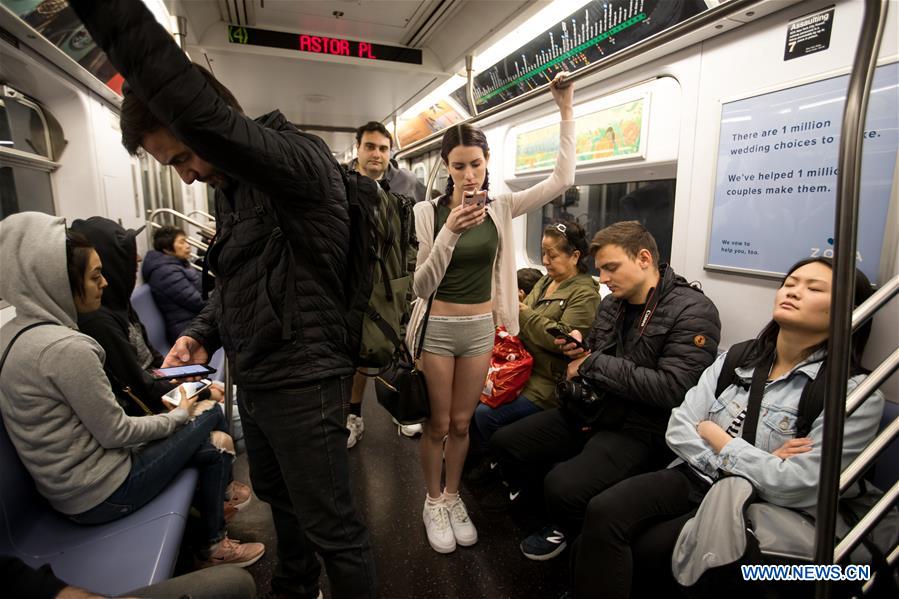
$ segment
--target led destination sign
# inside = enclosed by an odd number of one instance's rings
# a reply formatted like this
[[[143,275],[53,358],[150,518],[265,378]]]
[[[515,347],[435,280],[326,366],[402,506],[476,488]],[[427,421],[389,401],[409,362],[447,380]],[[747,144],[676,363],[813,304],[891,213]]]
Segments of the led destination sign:
[[[382,60],[422,65],[422,50],[331,37],[283,32],[229,25],[229,43],[259,46],[338,56],[377,60]]]

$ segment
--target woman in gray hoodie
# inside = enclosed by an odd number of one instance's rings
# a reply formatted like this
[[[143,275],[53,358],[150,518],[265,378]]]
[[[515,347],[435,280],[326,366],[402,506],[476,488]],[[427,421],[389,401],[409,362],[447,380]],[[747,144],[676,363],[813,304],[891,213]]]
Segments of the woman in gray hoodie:
[[[16,317],[0,329],[0,350],[6,357],[0,379],[0,415],[12,442],[40,492],[56,510],[85,525],[112,521],[139,509],[161,492],[184,467],[197,467],[201,474],[195,501],[200,511],[205,542],[198,554],[202,566],[226,563],[243,566],[256,562],[265,550],[259,543],[240,544],[226,537],[222,498],[233,458],[233,442],[224,431],[224,418],[214,403],[184,398],[180,407],[166,414],[129,418],[118,404],[103,369],[105,355],[100,345],[77,330],[77,314],[99,309],[105,281],[99,256],[83,237],[67,232],[62,218],[38,213],[19,213],[0,221],[0,252],[3,275],[0,279],[0,296],[16,308]]]

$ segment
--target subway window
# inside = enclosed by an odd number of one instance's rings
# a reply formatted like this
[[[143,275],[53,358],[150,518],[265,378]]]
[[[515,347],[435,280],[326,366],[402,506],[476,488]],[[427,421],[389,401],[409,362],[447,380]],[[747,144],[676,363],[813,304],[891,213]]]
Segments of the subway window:
[[[8,86],[0,86],[2,93],[0,97],[0,219],[15,213],[25,211],[38,211],[50,214],[55,214],[50,174],[58,166],[52,159],[52,147],[46,119],[40,106],[26,98]]]
[[[541,263],[541,240],[544,227],[559,220],[576,221],[586,228],[588,242],[598,230],[620,221],[637,220],[647,228],[657,241],[662,262],[669,262],[671,253],[675,184],[675,179],[573,186],[565,193],[540,209],[529,213],[527,217],[527,251],[529,259],[535,263]]]

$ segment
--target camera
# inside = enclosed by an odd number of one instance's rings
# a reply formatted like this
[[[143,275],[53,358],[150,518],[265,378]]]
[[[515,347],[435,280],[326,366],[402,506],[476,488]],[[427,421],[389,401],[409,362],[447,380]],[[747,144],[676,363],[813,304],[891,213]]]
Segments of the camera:
[[[585,424],[592,424],[599,419],[604,406],[603,394],[597,392],[590,383],[581,377],[576,377],[571,380],[562,380],[557,383],[556,391],[559,402],[563,409],[576,417]]]
[[[617,428],[623,424],[629,410],[626,402],[613,395],[609,396],[605,391],[596,389],[593,383],[582,377],[576,377],[570,380],[562,380],[557,383],[556,392],[561,408],[581,423],[590,427]]]

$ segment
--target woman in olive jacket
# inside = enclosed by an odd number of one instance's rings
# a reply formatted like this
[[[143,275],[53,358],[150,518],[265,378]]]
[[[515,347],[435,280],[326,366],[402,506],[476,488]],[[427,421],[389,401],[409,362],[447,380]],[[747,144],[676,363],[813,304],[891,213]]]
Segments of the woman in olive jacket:
[[[497,408],[482,403],[477,406],[474,419],[481,447],[486,448],[486,443],[499,428],[544,409],[558,407],[555,389],[556,382],[565,376],[568,360],[554,342],[554,337],[547,332],[547,328],[556,327],[567,333],[575,329],[583,333],[589,329],[594,319],[601,299],[596,281],[587,273],[589,259],[588,246],[584,229],[577,223],[562,221],[546,227],[543,234],[541,252],[543,265],[547,271],[520,305],[519,318],[519,337],[534,359],[532,373],[527,383],[517,398]]]

